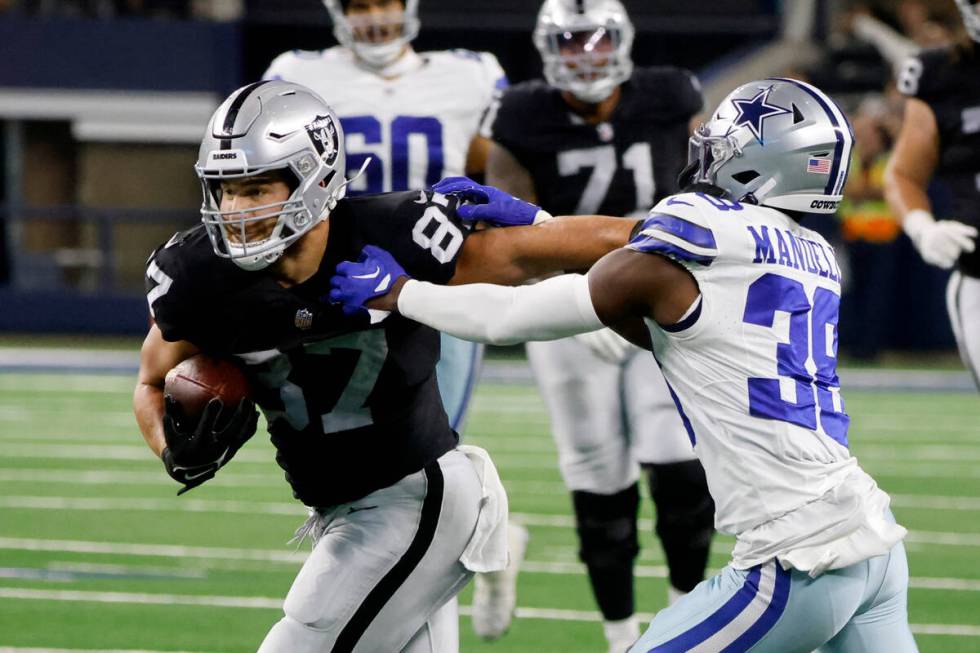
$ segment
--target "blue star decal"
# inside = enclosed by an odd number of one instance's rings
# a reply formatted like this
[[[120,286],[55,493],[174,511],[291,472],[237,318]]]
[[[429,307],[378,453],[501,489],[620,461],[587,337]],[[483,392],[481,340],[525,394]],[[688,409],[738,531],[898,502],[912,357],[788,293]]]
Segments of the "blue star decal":
[[[764,124],[766,119],[776,115],[792,113],[789,109],[767,103],[768,96],[773,87],[770,87],[762,90],[750,100],[742,99],[731,100],[738,112],[734,122],[735,127],[747,126],[760,143],[764,144]]]

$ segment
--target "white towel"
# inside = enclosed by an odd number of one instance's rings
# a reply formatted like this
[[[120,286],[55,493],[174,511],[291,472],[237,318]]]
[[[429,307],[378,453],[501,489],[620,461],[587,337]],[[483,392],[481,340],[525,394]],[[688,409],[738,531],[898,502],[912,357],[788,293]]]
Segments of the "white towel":
[[[506,567],[508,558],[507,543],[508,499],[498,473],[489,455],[484,449],[470,445],[460,445],[457,449],[469,458],[480,480],[482,491],[480,510],[474,532],[460,559],[465,568],[476,573],[499,571]]]

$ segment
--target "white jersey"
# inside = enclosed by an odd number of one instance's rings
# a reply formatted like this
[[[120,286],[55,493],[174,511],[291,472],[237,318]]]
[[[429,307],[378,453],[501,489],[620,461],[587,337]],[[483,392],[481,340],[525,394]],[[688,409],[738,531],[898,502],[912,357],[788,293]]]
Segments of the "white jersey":
[[[464,174],[468,148],[496,92],[507,85],[505,74],[493,54],[459,50],[430,52],[419,54],[409,51],[389,72],[398,76],[387,78],[358,64],[350,50],[337,46],[323,51],[291,51],[278,56],[263,75],[264,79],[282,79],[307,86],[323,97],[339,116],[345,133],[348,179],[356,173],[368,156],[373,159],[365,174],[348,187],[354,193],[376,193],[428,187],[444,177]]]
[[[665,199],[653,209],[629,248],[664,255],[680,263],[694,276],[701,290],[700,305],[670,331],[648,321],[653,347],[704,468],[715,504],[717,529],[738,536],[733,564],[744,569],[777,557],[786,565],[816,574],[828,568],[840,568],[888,551],[906,532],[889,520],[888,497],[860,467],[847,448],[848,419],[836,372],[838,310],[840,301],[840,269],[828,242],[777,210],[720,199],[704,193],[686,193]]]

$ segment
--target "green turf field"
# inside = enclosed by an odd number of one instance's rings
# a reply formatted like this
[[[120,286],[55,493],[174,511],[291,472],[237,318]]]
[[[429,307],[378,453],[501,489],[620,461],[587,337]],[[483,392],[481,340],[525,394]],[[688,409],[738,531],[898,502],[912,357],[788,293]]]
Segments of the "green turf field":
[[[280,616],[279,606],[304,555],[286,544],[305,511],[293,501],[265,438],[256,437],[216,479],[180,499],[175,496],[176,487],[143,444],[130,412],[132,378],[119,376],[0,374],[0,653],[59,649],[217,652],[254,651],[269,626]],[[912,578],[910,617],[922,652],[980,651],[980,403],[975,394],[852,392],[847,395],[853,451],[892,496],[895,514],[911,531],[907,542]],[[507,638],[488,644],[476,640],[465,617],[461,625],[462,651],[512,653],[604,653],[602,631],[577,557],[568,498],[561,484],[542,403],[531,385],[482,385],[476,394],[466,438],[491,450],[509,491],[513,513],[531,530],[528,561],[520,580],[519,616]],[[646,502],[643,549],[638,565],[638,602],[644,614],[663,607],[666,595],[662,557],[650,533],[650,506]],[[718,537],[711,563],[715,569],[725,564],[732,540]],[[470,604],[470,590],[465,590],[461,604]]]

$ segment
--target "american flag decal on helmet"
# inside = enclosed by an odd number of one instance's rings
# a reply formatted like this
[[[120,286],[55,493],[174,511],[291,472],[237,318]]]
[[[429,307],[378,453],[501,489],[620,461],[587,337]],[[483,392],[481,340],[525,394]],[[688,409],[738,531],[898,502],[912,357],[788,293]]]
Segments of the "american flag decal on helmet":
[[[806,170],[809,173],[822,174],[829,175],[831,171],[832,162],[831,158],[809,157]]]

